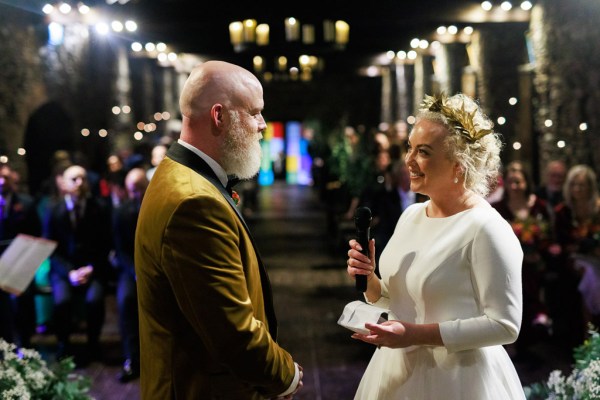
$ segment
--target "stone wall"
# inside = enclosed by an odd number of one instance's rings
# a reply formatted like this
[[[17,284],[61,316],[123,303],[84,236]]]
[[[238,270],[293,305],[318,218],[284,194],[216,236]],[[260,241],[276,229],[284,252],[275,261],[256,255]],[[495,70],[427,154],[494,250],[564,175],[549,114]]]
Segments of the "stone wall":
[[[17,149],[23,146],[24,133],[27,120],[32,111],[46,101],[46,94],[42,79],[42,65],[37,50],[44,39],[44,35],[35,28],[39,22],[30,13],[26,13],[12,7],[0,6],[0,150],[0,154],[9,156],[10,160],[26,180],[26,171],[24,157],[17,155]]]
[[[530,27],[530,37],[535,59],[533,80],[535,89],[534,108],[534,121],[536,128],[540,133],[538,138],[540,161],[544,165],[552,158],[563,158],[571,165],[578,163],[585,163],[600,171],[600,20],[600,2],[585,0],[542,0],[533,9]],[[581,123],[587,123],[587,130],[580,130]],[[557,143],[562,140],[566,147],[558,147]],[[546,120],[552,121],[551,126],[546,126]]]
[[[510,105],[508,101],[511,97],[519,97],[518,83],[519,79],[519,72],[518,67],[526,61],[525,38],[526,24],[520,23],[491,23],[480,27],[474,39],[477,43],[478,51],[474,54],[477,58],[478,72],[478,95],[485,110],[495,122],[498,117],[504,117],[507,121],[502,125],[496,124],[495,129],[503,135],[506,145],[503,155],[506,161],[511,161],[517,158],[526,158],[530,156],[513,152],[512,145],[516,138],[516,128],[518,121],[517,108]]]

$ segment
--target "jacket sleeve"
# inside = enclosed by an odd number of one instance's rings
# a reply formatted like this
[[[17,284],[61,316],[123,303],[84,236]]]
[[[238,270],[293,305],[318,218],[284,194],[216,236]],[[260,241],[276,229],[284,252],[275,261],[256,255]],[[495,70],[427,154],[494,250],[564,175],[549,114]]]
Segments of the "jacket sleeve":
[[[180,308],[189,322],[201,338],[213,358],[241,380],[246,382],[267,397],[275,396],[285,391],[292,382],[295,372],[295,366],[291,356],[272,339],[265,324],[258,316],[265,317],[257,256],[250,241],[231,206],[222,197],[218,199],[210,196],[195,196],[185,200],[176,208],[167,225],[163,242],[163,255],[166,272]]]

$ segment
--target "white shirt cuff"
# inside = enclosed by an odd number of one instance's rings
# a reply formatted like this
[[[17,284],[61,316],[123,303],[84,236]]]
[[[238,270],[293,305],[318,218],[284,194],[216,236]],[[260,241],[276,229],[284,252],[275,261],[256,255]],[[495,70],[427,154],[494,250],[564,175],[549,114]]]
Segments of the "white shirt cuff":
[[[300,373],[299,368],[297,363],[294,363],[295,367],[295,373],[294,378],[291,384],[285,392],[281,393],[278,397],[284,397],[290,394],[296,389],[300,379]]]

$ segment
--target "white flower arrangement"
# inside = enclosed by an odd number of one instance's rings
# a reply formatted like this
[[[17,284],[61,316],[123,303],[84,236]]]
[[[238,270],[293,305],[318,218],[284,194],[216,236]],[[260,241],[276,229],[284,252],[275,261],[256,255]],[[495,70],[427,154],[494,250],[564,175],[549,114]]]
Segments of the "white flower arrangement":
[[[561,370],[555,370],[550,373],[547,381],[542,383],[538,383],[525,387],[525,392],[528,400],[585,400],[600,399],[600,334],[595,330],[591,330],[589,338],[580,346],[574,350],[575,365],[571,373],[566,377]]]
[[[15,345],[0,339],[0,399],[5,400],[87,400],[92,399],[87,393],[90,386],[90,379],[71,373],[75,366],[71,358],[62,360],[50,368],[37,351],[30,349],[18,349]]]
[[[593,360],[587,367],[582,370],[574,369],[572,373],[568,376],[564,376],[561,371],[555,370],[550,375],[547,384],[549,390],[548,397],[549,400],[557,400],[600,399],[600,360]]]

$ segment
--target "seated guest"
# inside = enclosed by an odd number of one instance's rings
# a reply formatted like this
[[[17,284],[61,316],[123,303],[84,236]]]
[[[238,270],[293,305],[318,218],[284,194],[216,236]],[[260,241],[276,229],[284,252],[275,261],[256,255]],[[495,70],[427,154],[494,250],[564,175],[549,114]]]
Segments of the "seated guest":
[[[148,184],[146,173],[143,168],[133,168],[125,177],[125,187],[127,191],[127,200],[113,211],[113,231],[116,256],[116,267],[118,271],[117,292],[117,303],[119,315],[119,326],[125,359],[122,370],[119,376],[119,381],[125,383],[139,377],[139,337],[136,280],[134,261],[134,253],[135,233],[141,202]]]
[[[0,254],[17,235],[21,233],[36,236],[41,235],[41,223],[38,216],[33,199],[28,195],[17,190],[17,186],[14,180],[15,172],[9,164],[0,164]],[[18,296],[11,294],[0,289],[0,338],[26,348],[30,347],[30,339],[34,332],[36,323],[34,297],[35,291],[34,284],[30,284],[26,290]]]
[[[99,199],[90,195],[86,177],[86,171],[82,166],[74,165],[65,169],[61,181],[63,194],[50,205],[44,223],[44,233],[47,238],[57,241],[58,245],[50,260],[50,279],[54,303],[53,323],[58,340],[57,359],[72,354],[69,335],[73,332],[72,325],[78,304],[84,303],[88,350],[87,354],[93,358],[98,358],[100,354],[99,339],[105,315],[104,294],[104,283],[108,253],[110,246],[110,219],[107,206]]]

